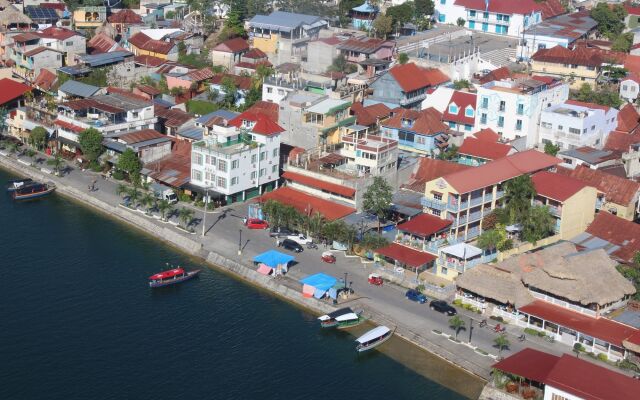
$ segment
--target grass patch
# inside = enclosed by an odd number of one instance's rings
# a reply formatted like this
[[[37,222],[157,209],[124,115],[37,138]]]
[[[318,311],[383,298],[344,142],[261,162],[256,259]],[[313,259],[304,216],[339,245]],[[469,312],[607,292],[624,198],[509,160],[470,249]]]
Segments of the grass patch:
[[[485,356],[489,354],[489,353],[479,348],[476,348],[475,351],[476,352],[482,355],[486,355]]]
[[[188,112],[200,115],[204,115],[218,110],[221,108],[218,104],[206,101],[200,100],[188,100],[186,106]]]
[[[431,331],[436,334],[441,335],[442,333],[441,331],[434,329]]]

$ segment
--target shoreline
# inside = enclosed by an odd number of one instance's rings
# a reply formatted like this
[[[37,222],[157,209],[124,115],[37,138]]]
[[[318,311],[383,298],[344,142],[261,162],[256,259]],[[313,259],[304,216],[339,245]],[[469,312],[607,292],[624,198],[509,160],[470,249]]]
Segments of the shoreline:
[[[303,298],[298,287],[294,288],[290,280],[277,280],[260,274],[248,266],[209,250],[204,249],[202,244],[185,236],[168,226],[160,227],[146,217],[118,205],[113,206],[69,185],[61,178],[40,170],[36,167],[24,164],[4,155],[0,155],[0,168],[19,175],[24,175],[36,180],[55,183],[57,191],[63,196],[115,219],[146,234],[183,253],[207,264],[207,266],[241,281],[315,315],[320,315],[337,309],[330,304],[311,298]],[[395,335],[405,343],[416,347],[429,356],[436,357],[458,371],[476,380],[484,386],[488,377],[488,370],[457,355],[438,345],[387,316],[370,307],[362,306],[370,316],[369,320],[376,324],[385,324],[396,327]],[[420,374],[417,367],[406,366]],[[458,389],[451,389],[468,397],[469,396]]]

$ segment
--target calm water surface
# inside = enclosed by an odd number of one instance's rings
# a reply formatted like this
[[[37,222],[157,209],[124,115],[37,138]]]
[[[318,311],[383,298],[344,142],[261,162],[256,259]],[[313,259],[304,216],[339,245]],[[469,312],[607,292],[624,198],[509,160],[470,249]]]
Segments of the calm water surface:
[[[3,192],[0,198],[0,252],[3,277],[0,290],[0,399],[328,399],[460,399],[464,397],[422,376],[379,352],[356,357],[352,337],[346,334],[319,330],[313,316],[220,273],[205,269],[199,279],[173,288],[150,290],[145,282],[148,276],[164,268],[166,262],[196,267],[197,262],[119,223],[112,221],[58,195],[26,203],[14,203]],[[0,183],[11,177],[0,170]],[[432,358],[413,362],[431,363]]]

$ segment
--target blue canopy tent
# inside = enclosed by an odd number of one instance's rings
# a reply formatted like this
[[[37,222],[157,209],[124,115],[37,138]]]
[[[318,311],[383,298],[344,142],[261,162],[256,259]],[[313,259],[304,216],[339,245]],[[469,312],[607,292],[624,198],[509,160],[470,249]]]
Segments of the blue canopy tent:
[[[314,288],[313,297],[318,298],[322,298],[328,290],[331,296],[332,292],[329,290],[334,287],[338,281],[337,279],[326,274],[322,273],[318,273],[299,280],[303,284]],[[335,298],[335,291],[333,297],[331,298]]]
[[[253,261],[256,263],[260,263],[274,269],[281,265],[286,265],[295,259],[292,255],[285,254],[275,250],[270,250],[254,257]]]

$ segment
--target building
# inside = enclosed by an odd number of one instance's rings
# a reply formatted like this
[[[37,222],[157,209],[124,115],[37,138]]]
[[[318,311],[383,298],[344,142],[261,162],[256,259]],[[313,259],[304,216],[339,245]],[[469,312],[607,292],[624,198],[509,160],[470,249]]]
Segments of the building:
[[[249,51],[250,47],[247,41],[242,38],[234,38],[223,42],[214,47],[210,52],[212,59],[213,65],[220,65],[226,67],[230,72],[234,65],[240,61],[243,54]]]
[[[427,69],[419,67],[413,63],[406,63],[408,64],[394,66],[372,83],[369,88],[373,90],[373,94],[369,98],[364,101],[366,105],[377,102],[383,103],[392,108],[400,107],[407,108],[419,108],[422,102],[427,96],[429,89],[437,87],[449,81],[449,78],[438,69]]]
[[[640,92],[640,77],[634,73],[630,73],[624,78],[620,82],[620,87],[619,92],[620,96],[625,100],[630,103],[634,103],[638,97]]]
[[[546,206],[555,219],[554,232],[561,239],[570,239],[585,231],[594,218],[595,214],[595,207],[598,193],[596,188],[589,186],[584,182],[566,175],[544,171],[532,175],[531,179],[536,191],[533,204],[537,206]]]
[[[315,127],[317,131],[317,145],[336,144],[341,141],[340,133],[342,127],[353,125],[356,119],[355,117],[350,115],[350,110],[351,102],[327,97],[314,104],[307,108],[303,109],[302,114],[303,124],[310,126]]]
[[[30,17],[33,22],[39,25],[56,25],[60,18],[58,14],[55,9],[38,6],[24,6],[24,14]]]
[[[392,41],[368,37],[352,37],[343,41],[337,45],[337,48],[347,61],[354,64],[359,64],[364,61],[369,59],[376,60],[391,60],[395,51],[396,45],[395,41]]]
[[[55,69],[63,66],[63,53],[57,50],[41,46],[28,51],[22,52],[18,49],[14,49],[14,55],[17,61],[13,67],[13,73],[29,81],[33,81],[39,74],[42,69],[47,68],[53,68]]]
[[[77,55],[86,53],[86,37],[75,31],[59,27],[49,27],[42,30],[37,33],[40,37],[39,45],[54,49],[65,54],[64,65],[69,65],[74,63],[74,57]]]
[[[300,62],[307,54],[307,46],[308,42],[319,37],[320,31],[328,27],[328,23],[325,19],[316,16],[292,13],[281,11],[275,11],[268,15],[257,15],[247,22],[250,39],[252,46],[261,50],[270,56],[271,61],[276,65],[289,62]]]
[[[398,155],[398,141],[380,136],[368,134],[368,128],[356,125],[346,127],[345,132],[341,137],[342,148],[339,153],[346,158],[348,166],[359,174],[364,174],[374,176],[384,175],[397,169]]]
[[[573,243],[561,242],[532,253],[528,253],[509,258],[493,266],[480,265],[459,276],[456,282],[458,290],[455,298],[484,310],[485,315],[501,316],[506,322],[543,332],[557,341],[569,346],[579,343],[589,352],[606,355],[609,360],[618,361],[633,353],[632,347],[625,343],[629,338],[640,336],[636,328],[608,319],[605,315],[614,310],[624,307],[635,290],[634,285],[616,270],[617,263],[611,259],[603,249],[580,252]]]
[[[511,145],[499,142],[500,136],[488,127],[464,139],[462,145],[458,148],[457,157],[457,162],[461,164],[472,166],[479,166],[491,161],[499,159],[515,153],[515,149]]]
[[[107,53],[117,51],[124,51],[126,50],[122,47],[114,40],[103,32],[100,32],[87,41],[86,46],[87,54],[91,55]]]
[[[456,172],[465,170],[470,168],[470,166],[448,161],[425,157],[420,157],[420,158],[415,168],[410,177],[406,182],[401,185],[402,189],[413,191],[419,193],[423,196],[425,191],[425,187],[428,182],[443,176]],[[423,205],[419,208],[422,209]]]
[[[573,169],[562,168],[562,167],[557,168],[557,172],[578,179],[595,188],[600,192],[596,204],[596,210],[608,212],[626,220],[633,221],[638,213],[638,200],[640,193],[640,183],[601,171],[592,169],[581,165]]]
[[[451,131],[462,133],[469,133],[474,130],[476,113],[475,109],[477,101],[475,92],[473,93],[462,91],[453,91],[450,99],[443,113],[442,119],[444,123],[448,124]]]
[[[492,368],[506,374],[524,379],[528,384],[519,389],[516,383],[516,389],[531,394],[532,398],[538,398],[548,400],[589,400],[593,399],[608,400],[614,400],[634,397],[640,389],[640,384],[637,380],[623,374],[568,354],[563,354],[559,356],[546,353],[530,348],[526,348],[506,358],[493,365]],[[635,335],[631,342],[636,343]]]
[[[637,240],[640,234],[640,225],[635,222],[627,220],[606,212],[599,212],[595,217],[585,232],[569,240],[586,251],[600,248],[604,249],[611,258],[619,262],[626,264],[631,264],[635,263],[634,259],[636,255],[640,250],[640,241]]]
[[[601,149],[606,143],[609,133],[616,129],[618,110],[612,107],[597,105],[599,104],[581,102],[573,100],[568,100],[562,103],[543,109],[540,116],[539,141],[540,146],[550,142],[564,151],[586,146]]]
[[[117,164],[117,157],[129,148],[134,151],[143,165],[159,160],[171,154],[172,142],[171,138],[152,129],[144,129],[115,135],[105,139],[103,144],[107,150],[107,155],[113,164]]]
[[[399,141],[398,142],[401,149],[423,154],[433,154],[438,153],[448,145],[449,133],[449,129],[447,125],[442,122],[443,115],[433,108],[429,108],[421,111],[403,109],[393,110],[390,118],[381,124],[381,136]]]
[[[534,150],[528,150],[493,161],[477,167],[451,173],[427,182],[425,186],[425,196],[423,200],[424,212],[452,222],[449,237],[449,242],[470,240],[480,235],[482,220],[496,208],[501,206],[504,195],[504,183],[523,174],[529,174],[550,169],[556,166],[561,160],[544,153]]]
[[[569,86],[560,80],[534,76],[529,78],[507,79],[485,83],[478,88],[477,97],[475,129],[479,130],[489,128],[500,134],[503,140],[512,140],[519,137],[527,137],[527,144],[531,147],[537,143],[538,124],[543,109],[552,105],[562,103],[568,99],[569,91]]]
[[[242,54],[239,62],[234,66],[234,72],[239,75],[246,74],[252,75],[257,72],[258,68],[261,66],[268,67],[272,67],[272,64],[269,62],[268,57],[265,53],[258,49],[252,49]]]
[[[104,90],[102,88],[77,81],[72,80],[68,80],[58,87],[57,99],[61,101],[82,98],[88,98],[100,94],[104,94]]]
[[[385,120],[389,118],[391,111],[387,106],[382,103],[378,103],[364,107],[362,103],[352,103],[350,111],[352,115],[356,116],[356,124],[368,127],[370,132],[377,132],[380,126]]]
[[[556,155],[563,160],[562,166],[571,169],[573,169],[580,165],[593,169],[599,169],[611,174],[616,174],[616,169],[621,170],[624,175],[625,173],[620,152],[609,150],[601,150],[586,146],[567,150],[561,151]]]
[[[368,0],[365,0],[365,2],[359,6],[355,7],[350,10],[350,14],[352,21],[353,28],[359,30],[363,29],[367,30],[371,29],[373,22],[376,18],[379,12],[378,7],[370,4]]]
[[[333,63],[334,60],[340,53],[337,46],[343,41],[335,36],[325,38],[319,38],[308,42],[306,61],[304,59],[301,64],[303,71],[318,74],[326,73]]]
[[[76,29],[95,29],[103,25],[107,20],[107,9],[103,6],[87,6],[83,7],[79,7],[73,11],[73,22]]]
[[[118,11],[108,16],[107,20],[109,24],[113,27],[117,36],[122,37],[126,33],[129,26],[134,25],[138,25],[142,24],[142,17],[134,12],[133,10],[126,8]]]
[[[279,167],[280,134],[284,131],[277,123],[263,114],[257,113],[244,112],[228,122],[221,118],[210,122],[203,140],[194,143],[192,147],[191,184],[217,194],[228,203],[247,200],[260,195],[277,187],[277,182],[280,176]]]
[[[173,40],[161,40],[153,39],[141,31],[128,38],[128,44],[131,51],[137,56],[150,56],[162,59],[164,60],[177,61],[178,57],[178,46]]]
[[[202,139],[202,129],[194,129],[196,126],[195,119],[193,115],[178,108],[166,108],[156,105],[154,107],[155,115],[157,119],[156,129],[162,133],[180,140],[189,141],[196,141]]]

